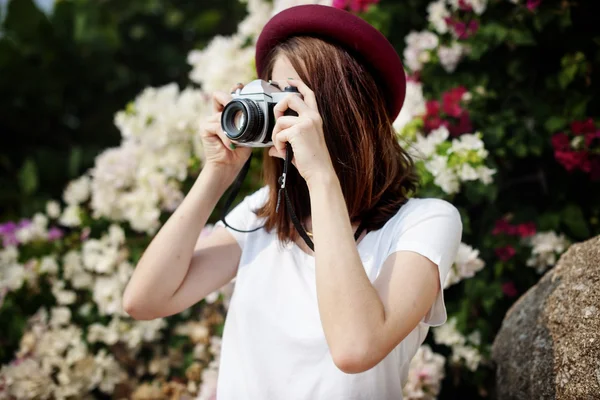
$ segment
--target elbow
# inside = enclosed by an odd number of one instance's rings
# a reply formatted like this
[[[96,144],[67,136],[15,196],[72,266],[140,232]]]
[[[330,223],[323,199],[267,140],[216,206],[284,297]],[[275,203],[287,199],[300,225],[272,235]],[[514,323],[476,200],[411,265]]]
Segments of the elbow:
[[[122,298],[122,303],[123,311],[132,318],[136,320],[152,320],[158,317],[149,312],[150,310],[148,306],[145,302],[138,298],[125,291]]]
[[[338,351],[332,354],[333,361],[337,368],[343,372],[349,374],[355,374],[364,372],[375,366],[378,362],[374,362],[372,354],[368,351],[361,351],[359,346],[350,351]]]

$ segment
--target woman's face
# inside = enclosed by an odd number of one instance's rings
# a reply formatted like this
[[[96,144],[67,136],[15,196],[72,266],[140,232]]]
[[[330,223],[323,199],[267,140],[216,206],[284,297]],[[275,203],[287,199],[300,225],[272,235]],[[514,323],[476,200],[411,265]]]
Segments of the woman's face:
[[[286,56],[280,54],[275,60],[271,76],[271,80],[278,82],[282,91],[287,85],[287,79],[291,78],[292,79],[300,80],[298,73],[296,71]]]

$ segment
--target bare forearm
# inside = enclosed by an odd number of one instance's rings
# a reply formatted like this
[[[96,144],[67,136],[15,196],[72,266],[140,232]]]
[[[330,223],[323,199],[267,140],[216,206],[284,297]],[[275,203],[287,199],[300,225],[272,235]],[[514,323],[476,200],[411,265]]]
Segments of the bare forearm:
[[[232,181],[230,174],[224,174],[211,167],[205,167],[183,201],[154,237],[139,261],[124,293],[125,308],[138,308],[144,306],[152,307],[153,304],[160,304],[170,299],[179,287],[186,276],[193,254],[196,242],[209,217],[218,201]]]
[[[310,191],[316,265],[316,281],[319,309],[325,334],[333,355],[340,354],[340,357],[349,357],[360,356],[355,354],[348,355],[348,351],[364,352],[373,335],[373,330],[383,324],[385,314],[383,305],[375,289],[367,277],[354,240],[354,234],[339,181],[335,175],[324,175],[321,179],[309,185]]]

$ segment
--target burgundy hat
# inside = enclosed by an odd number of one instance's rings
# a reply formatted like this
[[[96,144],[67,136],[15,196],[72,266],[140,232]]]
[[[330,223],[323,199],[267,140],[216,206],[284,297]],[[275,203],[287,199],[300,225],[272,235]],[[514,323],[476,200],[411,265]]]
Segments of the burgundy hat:
[[[256,50],[256,67],[258,76],[262,76],[270,51],[277,45],[290,37],[303,35],[316,37],[341,46],[351,54],[371,72],[383,91],[389,115],[392,120],[396,118],[402,107],[405,97],[406,83],[405,74],[400,57],[385,36],[364,20],[346,11],[329,6],[315,5],[303,5],[289,8],[275,15],[264,27],[257,41]]]

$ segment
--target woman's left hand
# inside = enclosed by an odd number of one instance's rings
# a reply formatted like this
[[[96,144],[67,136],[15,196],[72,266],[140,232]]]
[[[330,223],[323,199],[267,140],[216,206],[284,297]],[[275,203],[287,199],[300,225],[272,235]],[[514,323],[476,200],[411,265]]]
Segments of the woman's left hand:
[[[315,178],[326,176],[328,174],[335,174],[329,152],[324,138],[322,118],[319,112],[314,92],[302,81],[290,79],[284,83],[279,84],[295,86],[303,97],[291,94],[287,96],[274,107],[274,114],[276,121],[272,135],[272,141],[274,146],[269,149],[269,156],[285,158],[286,152],[286,143],[289,142],[292,147],[294,155],[292,162],[309,185]],[[288,108],[297,112],[299,116],[285,116],[284,113]]]

